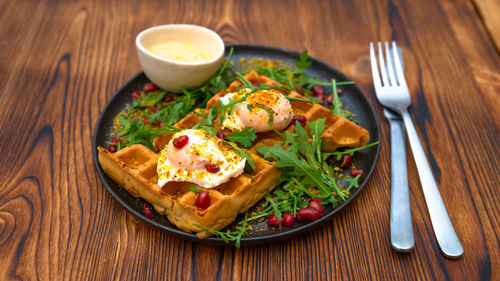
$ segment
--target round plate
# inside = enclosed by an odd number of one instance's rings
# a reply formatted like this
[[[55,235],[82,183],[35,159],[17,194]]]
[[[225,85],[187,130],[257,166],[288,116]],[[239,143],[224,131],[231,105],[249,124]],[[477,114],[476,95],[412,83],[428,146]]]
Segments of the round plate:
[[[215,237],[200,240],[195,235],[181,231],[168,221],[166,216],[155,213],[152,219],[147,218],[143,213],[143,205],[146,201],[134,197],[105,174],[98,161],[98,153],[97,146],[106,147],[106,141],[110,140],[109,135],[112,125],[113,118],[131,102],[130,95],[135,91],[141,90],[143,85],[149,81],[142,71],[120,88],[106,105],[99,118],[97,123],[93,140],[93,153],[95,165],[103,184],[113,197],[128,211],[140,219],[178,238],[200,243],[210,244],[227,245],[223,240]],[[364,173],[359,182],[359,187],[352,192],[350,198],[335,208],[325,205],[325,215],[316,221],[308,223],[296,223],[291,227],[284,227],[277,229],[269,228],[266,222],[258,222],[252,225],[252,229],[245,238],[241,239],[241,245],[255,245],[285,239],[312,229],[328,221],[338,212],[350,203],[363,189],[371,175],[379,156],[380,144],[363,150],[356,153],[354,160],[358,169],[363,169]],[[358,87],[354,86],[344,86],[342,95],[340,97],[344,107],[355,113],[360,125],[368,130],[371,138],[370,142],[380,141],[380,136],[378,119],[370,103]],[[299,59],[299,52],[273,47],[258,45],[226,45],[226,58],[230,47],[234,48],[232,60],[237,62],[241,58],[251,58],[255,57],[281,61],[285,64],[294,65],[293,61]],[[306,75],[321,78],[328,81],[334,78],[338,81],[351,81],[345,75],[323,62],[310,57],[312,65],[307,68]]]

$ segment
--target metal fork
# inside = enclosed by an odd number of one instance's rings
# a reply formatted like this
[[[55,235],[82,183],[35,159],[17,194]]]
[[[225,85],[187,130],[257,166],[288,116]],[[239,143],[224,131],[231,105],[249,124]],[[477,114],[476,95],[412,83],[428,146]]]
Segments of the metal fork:
[[[372,72],[375,90],[377,98],[382,105],[396,111],[401,114],[406,128],[410,146],[413,152],[425,199],[436,238],[442,253],[449,258],[458,258],[462,256],[463,252],[463,248],[452,224],[441,196],[436,182],[410,115],[407,110],[411,103],[411,99],[397,50],[396,42],[392,41],[392,50],[389,49],[389,44],[385,41],[386,58],[387,62],[385,62],[381,43],[379,41],[378,46],[380,65],[379,65],[382,76],[382,82],[381,82],[375,53],[374,44],[370,42],[370,51]]]

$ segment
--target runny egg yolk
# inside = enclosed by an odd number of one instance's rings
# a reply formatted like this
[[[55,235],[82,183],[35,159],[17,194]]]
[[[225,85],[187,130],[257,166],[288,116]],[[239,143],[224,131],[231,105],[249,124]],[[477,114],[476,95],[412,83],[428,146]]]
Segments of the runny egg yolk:
[[[273,89],[263,89],[250,94],[244,101],[235,105],[231,114],[227,114],[223,122],[223,127],[234,131],[243,129],[247,127],[253,128],[259,132],[265,132],[273,130],[283,130],[288,126],[293,116],[293,111],[289,100],[277,90]],[[231,99],[239,98],[245,94],[248,93],[249,89],[245,89],[235,93],[230,93],[225,95],[220,101],[224,104],[229,103]]]
[[[191,182],[203,187],[208,188],[214,187],[226,182],[233,177],[239,176],[243,171],[245,166],[246,160],[240,156],[230,147],[221,140],[210,134],[202,130],[194,129],[187,129],[175,134],[170,141],[161,152],[157,163],[158,185],[162,186],[171,181],[178,182]],[[188,143],[180,148],[176,148],[173,143],[175,139],[187,135],[189,139]]]

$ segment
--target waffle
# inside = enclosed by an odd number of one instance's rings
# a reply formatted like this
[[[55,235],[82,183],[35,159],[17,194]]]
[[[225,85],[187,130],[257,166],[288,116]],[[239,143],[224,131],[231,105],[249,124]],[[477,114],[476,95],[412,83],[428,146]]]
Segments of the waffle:
[[[99,146],[99,161],[104,171],[116,182],[122,186],[134,196],[143,198],[152,204],[158,214],[165,214],[171,222],[183,231],[196,233],[197,237],[201,239],[209,237],[211,233],[195,225],[220,230],[234,221],[238,213],[243,213],[265,196],[266,192],[273,189],[276,185],[275,180],[281,176],[281,171],[276,168],[274,163],[261,158],[254,148],[261,146],[270,146],[282,140],[275,132],[257,133],[257,139],[247,151],[252,157],[256,165],[256,170],[250,174],[246,173],[231,179],[227,182],[214,188],[208,189],[186,182],[170,182],[162,187],[158,187],[156,168],[159,155],[142,145],[132,145],[122,149],[116,153],[112,153]],[[340,147],[357,147],[366,144],[369,139],[368,131],[354,123],[342,117],[333,115],[329,110],[320,105],[297,101],[291,101],[294,114],[304,115],[309,122],[322,118],[326,118],[325,129],[322,135],[324,151],[333,151]],[[192,186],[209,193],[211,204],[205,211],[195,207],[197,194],[188,188]],[[218,99],[227,93],[235,91],[242,85],[239,81],[234,81],[227,89],[220,92],[210,99],[205,110],[196,109],[202,113],[207,111],[216,104]],[[189,128],[199,123],[203,119],[192,112],[174,125],[179,128]],[[279,85],[277,82],[253,72],[246,75],[248,81],[272,85]],[[161,150],[170,140],[173,135],[165,135],[154,138],[154,145],[157,151]],[[293,91],[282,90],[286,95],[301,98],[301,95]],[[231,132],[222,129],[216,119],[213,126],[227,134]],[[291,126],[286,130],[293,130],[295,126]]]
[[[325,124],[325,128],[322,134],[323,151],[330,152],[342,147],[349,147],[351,148],[363,146],[370,140],[369,132],[365,129],[351,121],[343,117],[332,114],[329,110],[321,105],[298,101],[291,101],[292,108],[295,115],[302,115],[306,117],[308,122],[322,118],[326,119]],[[264,133],[257,133],[257,139],[249,149],[256,154],[255,148],[261,146],[271,146],[275,143],[283,141],[281,137],[273,131]],[[237,88],[242,86],[241,82],[236,80],[225,90],[218,93],[207,102],[207,107],[204,111],[208,112],[209,109],[218,104],[218,99],[229,93],[237,91]],[[202,117],[194,113],[191,113],[174,125],[179,128],[188,128],[193,126],[202,121]],[[269,85],[280,85],[276,81],[252,71],[244,77],[251,82]],[[156,149],[161,150],[168,142],[170,137],[168,135],[156,137],[153,143]],[[289,96],[299,98],[305,98],[297,92],[281,89],[283,93]],[[220,122],[214,121],[214,127],[226,134],[230,134],[229,130],[221,129]],[[291,126],[286,130],[293,131],[295,127]],[[307,125],[306,130],[310,131]],[[203,112],[201,109],[197,112]]]
[[[170,182],[162,187],[157,185],[157,174],[156,170],[158,154],[139,144],[135,144],[124,148],[114,154],[99,146],[99,161],[106,174],[135,197],[140,197],[151,203],[157,213],[166,215],[169,221],[185,232],[195,232],[199,239],[210,237],[211,233],[195,225],[221,230],[235,220],[238,213],[243,213],[265,196],[266,192],[273,189],[276,185],[275,180],[280,177],[281,173],[272,163],[249,151],[256,165],[256,169],[252,174],[244,173],[237,177],[231,178],[228,182],[213,188],[207,189],[188,182]],[[197,193],[188,189],[193,186],[208,193],[210,197],[211,205],[205,210],[195,207],[195,202],[197,198]]]

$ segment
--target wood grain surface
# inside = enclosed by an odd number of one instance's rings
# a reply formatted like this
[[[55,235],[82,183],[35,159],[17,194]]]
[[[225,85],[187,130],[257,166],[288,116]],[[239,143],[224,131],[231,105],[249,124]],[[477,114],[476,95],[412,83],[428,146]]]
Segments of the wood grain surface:
[[[374,1],[102,1],[0,0],[0,280],[401,280],[500,280],[499,203],[500,56],[474,4],[468,0]],[[368,185],[352,204],[328,223],[306,234],[274,244],[241,248],[205,246],[176,239],[135,219],[108,194],[98,177],[92,157],[92,137],[99,113],[116,90],[140,70],[134,44],[135,36],[146,27],[170,23],[190,23],[208,27],[219,33],[227,43],[247,43],[271,45],[299,51],[307,49],[311,55],[332,65],[354,80],[376,107],[381,122],[382,140],[379,163]],[[413,159],[409,153],[409,176],[416,247],[413,253],[401,254],[391,249],[389,240],[390,166],[389,131],[373,91],[368,49],[369,41],[395,40],[403,48],[407,78],[413,101],[412,114],[453,223],[465,249],[465,255],[459,260],[447,260],[440,252],[434,237]]]

